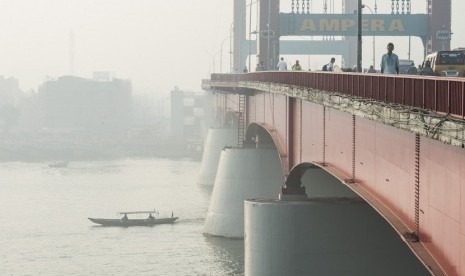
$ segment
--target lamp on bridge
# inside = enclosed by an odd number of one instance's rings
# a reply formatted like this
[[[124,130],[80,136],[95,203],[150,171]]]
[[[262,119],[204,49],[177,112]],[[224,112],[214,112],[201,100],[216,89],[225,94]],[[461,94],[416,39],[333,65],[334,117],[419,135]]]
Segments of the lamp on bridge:
[[[222,52],[224,42],[229,39],[231,38],[231,36],[227,36],[229,37],[224,38],[222,42],[221,41],[220,52],[220,73],[222,73],[222,62],[223,50]]]
[[[375,48],[376,50],[375,45],[375,36],[374,34],[372,38],[373,42],[373,66],[375,69]],[[372,15],[374,14],[371,8],[365,4],[362,4],[362,9],[365,8],[366,8],[370,11]],[[375,1],[375,14],[377,10],[377,6]]]
[[[209,52],[205,50],[206,53],[208,54],[212,61],[212,66],[210,70],[210,73],[215,73],[216,68],[214,67],[216,67],[215,63],[216,57],[219,53],[220,55],[220,51],[217,52],[213,55]]]
[[[249,7],[249,20],[248,24],[249,28],[248,34],[249,32],[248,39],[248,71],[251,72],[251,60],[250,56],[251,52],[251,35],[257,33],[256,31],[252,32],[251,28],[252,20],[252,5],[258,2],[250,0],[250,3],[246,5],[246,8]]]
[[[255,30],[251,32],[250,31],[249,35],[255,35],[255,44],[257,48],[257,46],[258,32]],[[249,72],[253,72],[250,70],[252,69],[251,66],[250,49],[250,38],[249,40]],[[259,61],[260,60],[257,60],[257,64],[258,66]],[[258,55],[256,56],[257,58],[258,59]]]
[[[362,63],[362,6],[361,1],[363,0],[358,0],[357,9],[357,23],[358,21],[357,28],[357,72],[361,72],[362,70],[361,61]]]

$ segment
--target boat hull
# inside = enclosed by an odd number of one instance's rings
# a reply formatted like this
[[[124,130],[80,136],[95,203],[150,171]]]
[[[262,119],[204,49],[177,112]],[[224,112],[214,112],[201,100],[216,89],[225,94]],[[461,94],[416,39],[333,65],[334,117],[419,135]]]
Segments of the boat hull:
[[[170,218],[148,219],[129,219],[125,220],[121,219],[111,219],[91,218],[87,218],[91,221],[97,224],[99,224],[103,226],[117,226],[121,227],[140,226],[153,226],[159,224],[170,224],[174,222],[174,221],[178,219],[178,217],[174,217]]]

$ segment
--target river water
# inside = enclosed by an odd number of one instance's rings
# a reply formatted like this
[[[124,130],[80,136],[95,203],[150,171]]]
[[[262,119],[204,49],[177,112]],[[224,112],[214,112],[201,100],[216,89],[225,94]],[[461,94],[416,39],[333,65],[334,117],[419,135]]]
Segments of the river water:
[[[212,188],[198,186],[196,182],[200,163],[186,159],[173,160],[167,159],[123,159],[125,160],[72,162],[65,168],[50,168],[47,162],[37,163],[10,162],[0,163],[0,275],[172,275],[243,275],[243,240],[208,237],[202,234]],[[89,221],[87,217],[118,218],[117,211],[148,210],[156,208],[161,216],[171,216],[171,212],[180,217],[176,224],[150,227],[99,227]]]

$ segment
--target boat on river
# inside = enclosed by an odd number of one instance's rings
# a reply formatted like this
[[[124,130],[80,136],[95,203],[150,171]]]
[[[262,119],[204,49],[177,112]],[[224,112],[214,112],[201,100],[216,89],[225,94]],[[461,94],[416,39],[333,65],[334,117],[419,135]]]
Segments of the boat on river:
[[[165,218],[157,218],[152,214],[157,214],[159,213],[155,210],[151,211],[139,211],[121,212],[117,213],[124,216],[120,219],[115,219],[93,218],[87,218],[91,221],[97,224],[104,226],[117,226],[121,227],[138,226],[153,226],[159,224],[170,224],[174,223],[174,221],[178,219],[178,217],[174,217],[172,212],[171,217]],[[148,214],[148,218],[142,219],[128,218],[128,215],[132,215],[135,214]]]

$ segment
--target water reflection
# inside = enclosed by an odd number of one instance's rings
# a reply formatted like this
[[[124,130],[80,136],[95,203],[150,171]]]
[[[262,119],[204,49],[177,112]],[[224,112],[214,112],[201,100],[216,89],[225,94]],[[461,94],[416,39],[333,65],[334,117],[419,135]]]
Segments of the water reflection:
[[[197,186],[196,181],[200,163],[187,160],[149,159],[128,160],[89,161],[71,161],[66,168],[49,168],[49,162],[32,163],[10,162],[0,164],[0,204],[4,210],[14,210],[0,214],[2,229],[0,233],[0,256],[6,256],[1,268],[12,275],[63,275],[64,270],[68,276],[81,275],[243,275],[243,241],[202,236],[204,222],[210,198],[212,186]],[[96,227],[87,217],[114,217],[121,210],[142,210],[148,208],[157,208],[171,216],[171,212],[180,217],[176,224],[151,227]]]
[[[205,236],[205,240],[210,246],[214,252],[215,260],[221,264],[221,269],[225,274],[223,275],[244,275],[244,239],[233,239],[221,237]]]
[[[64,167],[59,167],[57,168],[46,165],[44,167],[45,172],[50,174],[71,175],[76,174],[74,175],[83,174],[110,174],[121,173],[122,169],[121,164],[118,164],[106,162],[73,162],[68,164],[68,166]]]

